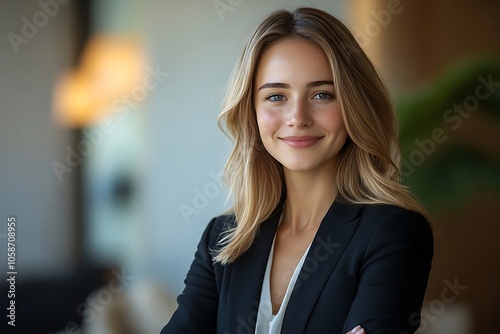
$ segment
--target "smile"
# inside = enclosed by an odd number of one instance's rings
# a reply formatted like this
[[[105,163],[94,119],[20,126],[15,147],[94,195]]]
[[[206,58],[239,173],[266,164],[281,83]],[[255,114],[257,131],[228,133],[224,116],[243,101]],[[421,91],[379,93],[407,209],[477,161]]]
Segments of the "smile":
[[[310,147],[316,144],[323,137],[317,136],[291,136],[287,137],[282,137],[278,138],[280,139],[286,144],[291,147],[296,148],[305,148]]]

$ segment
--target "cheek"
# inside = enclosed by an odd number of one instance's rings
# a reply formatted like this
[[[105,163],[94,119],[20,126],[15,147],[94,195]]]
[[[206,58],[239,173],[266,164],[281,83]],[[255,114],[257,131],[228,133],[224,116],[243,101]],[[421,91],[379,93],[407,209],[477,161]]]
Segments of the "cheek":
[[[325,119],[324,120],[324,124],[328,124],[328,128],[335,132],[339,133],[340,132],[346,132],[342,114],[340,110],[341,109],[336,108],[334,112],[332,113],[327,114]]]
[[[268,109],[262,108],[257,110],[257,121],[259,129],[261,136],[266,135],[271,135],[279,129],[281,125],[281,119],[279,115],[276,111]]]

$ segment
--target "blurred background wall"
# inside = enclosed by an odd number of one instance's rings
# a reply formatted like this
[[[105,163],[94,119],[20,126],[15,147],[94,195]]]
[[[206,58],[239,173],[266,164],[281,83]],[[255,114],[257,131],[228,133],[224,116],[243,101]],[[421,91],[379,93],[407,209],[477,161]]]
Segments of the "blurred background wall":
[[[75,204],[75,180],[70,177],[63,184],[56,181],[51,166],[52,159],[64,159],[64,146],[70,142],[72,135],[68,130],[57,126],[52,120],[52,97],[53,85],[60,71],[71,66],[75,52],[74,33],[69,27],[75,13],[73,4],[67,4],[51,22],[38,31],[26,29],[33,38],[26,38],[18,48],[13,48],[7,35],[11,31],[21,35],[22,17],[29,17],[41,9],[35,2],[3,1],[1,6],[1,68],[0,93],[1,99],[0,144],[1,195],[0,205],[4,222],[8,215],[17,215],[20,222],[18,226],[19,240],[18,261],[26,276],[52,276],[72,270],[73,243],[75,242],[74,227],[69,223],[74,216]],[[5,247],[6,235],[1,234],[2,246],[1,258],[3,266],[7,261]],[[1,223],[2,232],[6,232],[6,223]]]
[[[244,41],[263,17],[276,9],[310,5],[330,11],[347,23],[382,73],[394,97],[398,113],[408,183],[431,212],[436,230],[436,254],[426,299],[421,333],[477,333],[494,327],[495,312],[500,311],[498,224],[499,210],[499,91],[499,23],[495,18],[500,8],[495,1],[322,1],[257,1],[235,0],[201,1],[123,1],[49,0],[34,2],[4,1],[0,3],[0,75],[0,216],[0,262],[7,264],[7,217],[17,216],[17,332],[76,333],[157,333],[175,308],[175,296],[182,290],[183,280],[204,227],[211,218],[227,209],[226,192],[220,182],[220,174],[231,145],[215,124],[225,84]],[[475,103],[475,88],[484,82],[490,80],[489,96],[459,114],[460,124],[447,122],[445,114],[454,104]],[[428,144],[434,130],[440,128],[448,140]]]

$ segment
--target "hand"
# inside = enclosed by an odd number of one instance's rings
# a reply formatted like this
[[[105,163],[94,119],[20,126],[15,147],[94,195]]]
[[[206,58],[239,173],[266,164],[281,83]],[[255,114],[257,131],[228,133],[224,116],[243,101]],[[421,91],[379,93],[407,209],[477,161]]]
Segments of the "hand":
[[[357,326],[347,333],[345,334],[366,334],[366,333],[363,328],[359,325]]]

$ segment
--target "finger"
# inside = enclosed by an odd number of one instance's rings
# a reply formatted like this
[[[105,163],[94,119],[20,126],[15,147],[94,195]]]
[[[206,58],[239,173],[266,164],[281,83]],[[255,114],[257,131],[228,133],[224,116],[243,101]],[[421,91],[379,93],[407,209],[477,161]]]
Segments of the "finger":
[[[355,334],[361,329],[361,326],[359,325],[357,326],[347,333],[345,334],[352,334],[350,333]]]

